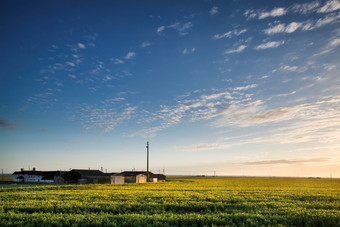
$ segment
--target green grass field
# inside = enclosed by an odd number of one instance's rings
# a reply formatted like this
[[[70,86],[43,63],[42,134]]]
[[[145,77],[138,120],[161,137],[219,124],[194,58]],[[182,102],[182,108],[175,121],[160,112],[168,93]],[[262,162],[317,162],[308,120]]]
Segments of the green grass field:
[[[312,179],[271,179],[249,178],[172,178],[168,182],[158,183],[110,185],[48,185],[19,187],[19,185],[4,187],[0,190],[0,226],[319,226],[340,226],[340,180]]]

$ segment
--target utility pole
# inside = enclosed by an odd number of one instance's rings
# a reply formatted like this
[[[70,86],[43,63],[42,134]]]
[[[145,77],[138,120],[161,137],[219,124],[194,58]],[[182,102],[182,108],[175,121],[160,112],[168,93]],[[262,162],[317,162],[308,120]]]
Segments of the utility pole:
[[[149,142],[147,142],[147,147],[146,145],[147,151],[147,182],[149,182]]]

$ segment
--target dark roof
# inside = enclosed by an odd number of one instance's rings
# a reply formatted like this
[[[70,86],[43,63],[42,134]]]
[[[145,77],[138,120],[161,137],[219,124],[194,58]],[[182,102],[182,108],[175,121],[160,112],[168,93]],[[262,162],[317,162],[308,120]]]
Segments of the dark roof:
[[[147,176],[147,171],[125,171],[121,173],[122,175],[127,176],[136,176],[140,174],[143,174]],[[166,178],[166,176],[162,174],[155,174],[149,171],[149,178],[155,178],[165,180]]]
[[[111,172],[113,173],[105,173],[106,175],[111,176],[125,176],[121,173]]]
[[[145,171],[125,171],[121,173],[122,175],[127,176],[136,176],[142,174],[147,175],[147,172]],[[152,174],[150,171],[149,174]]]
[[[74,172],[78,173],[82,175],[93,176],[104,176],[107,175],[99,170],[91,170],[77,169],[73,169],[69,172]]]
[[[17,171],[12,174],[15,175],[13,174],[28,175],[32,175],[43,176],[43,180],[47,180],[54,179],[54,176],[59,176],[65,172],[63,171],[32,171],[34,170],[30,171],[31,170],[27,171]]]

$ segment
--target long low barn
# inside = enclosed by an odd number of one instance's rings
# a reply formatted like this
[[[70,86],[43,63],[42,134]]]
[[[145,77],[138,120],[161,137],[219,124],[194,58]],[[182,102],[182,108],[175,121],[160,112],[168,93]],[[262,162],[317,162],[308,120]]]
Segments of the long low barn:
[[[147,182],[147,171],[125,171],[121,173],[104,173],[98,170],[92,170],[74,169],[70,171],[37,171],[34,167],[33,170],[26,171],[22,168],[21,171],[17,171],[12,174],[14,182],[49,183],[54,183],[59,184],[63,183],[80,184],[110,184],[133,183],[143,183]],[[154,174],[151,172],[149,172],[149,182],[160,182],[166,180],[166,176],[162,174]]]
[[[23,182],[52,183],[64,183],[64,180],[62,176],[65,172],[61,171],[37,171],[34,167],[33,170],[30,170],[26,171],[22,168],[21,171],[17,171],[12,174],[12,178],[14,182]]]

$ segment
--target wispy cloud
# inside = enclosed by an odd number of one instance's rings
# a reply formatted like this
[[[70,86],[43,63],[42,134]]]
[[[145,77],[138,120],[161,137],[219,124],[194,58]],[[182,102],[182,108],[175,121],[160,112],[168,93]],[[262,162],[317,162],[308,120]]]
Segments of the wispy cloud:
[[[330,14],[326,16],[323,18],[321,18],[316,21],[308,22],[304,23],[302,30],[306,31],[311,30],[322,27],[326,25],[334,23],[340,19],[340,13],[336,14],[334,13],[335,14]]]
[[[269,41],[271,42],[267,42],[259,45],[254,48],[257,50],[262,50],[270,48],[276,48],[284,44],[286,42],[282,41]]]
[[[310,20],[302,22],[292,22],[286,25],[282,23],[271,27],[264,30],[264,33],[270,35],[280,33],[292,33],[298,30],[307,31],[322,27],[332,23],[334,23],[340,18],[340,14],[334,14],[336,13],[327,15],[323,18],[321,18],[317,20]]]
[[[134,58],[135,58],[136,54],[135,52],[128,52],[125,56],[124,58],[128,60]]]
[[[156,32],[159,34],[160,34],[165,30],[165,26],[161,26],[159,27],[158,27]]]
[[[301,4],[296,4],[291,7],[291,10],[296,13],[300,13],[305,14],[313,12],[317,9],[320,5],[319,1],[315,1],[313,2],[309,2]]]
[[[340,102],[340,97],[323,97],[320,101],[316,102],[307,103],[289,107],[281,107],[267,110],[266,103],[262,101],[248,101],[244,100],[243,103],[237,103],[219,112],[219,114],[214,116],[214,122],[212,126],[218,128],[224,127],[228,128],[249,127],[257,126],[258,127],[265,126],[269,124],[276,124],[276,127],[266,132],[265,127],[261,132],[266,134],[257,136],[251,133],[238,136],[232,138],[228,137],[224,139],[220,138],[215,142],[193,144],[174,148],[177,150],[186,151],[219,150],[226,149],[247,144],[258,144],[262,143],[279,144],[294,144],[312,142],[317,142],[329,145],[335,144],[339,144],[340,140],[338,136],[340,132],[340,117],[337,106]],[[280,127],[278,122],[284,122]],[[290,93],[295,95],[295,92]]]
[[[263,19],[269,17],[276,17],[285,15],[287,13],[287,9],[283,8],[275,8],[270,11],[268,12],[262,12],[258,15],[258,19]]]
[[[286,33],[291,33],[295,32],[298,28],[302,27],[304,25],[301,23],[296,22],[292,22],[286,26],[285,24],[278,24],[274,26],[264,30],[264,33],[271,35],[272,34],[281,33],[285,32]]]
[[[256,18],[260,20],[264,19],[268,17],[277,17],[285,15],[288,11],[286,8],[278,7],[279,8],[275,8],[270,11],[263,11],[250,9],[245,11],[243,15],[248,18],[246,19],[248,20]]]
[[[225,54],[239,53],[243,51],[247,46],[245,45],[241,45],[235,49],[230,49],[232,50],[225,51]]]
[[[321,7],[320,1],[316,1],[299,4],[299,3],[293,5],[286,8],[281,7],[275,8],[269,11],[258,10],[250,9],[246,10],[243,15],[248,19],[246,20],[254,19],[256,19],[255,18],[260,20],[264,19],[268,17],[278,17],[286,15],[288,13],[295,13],[304,14],[316,12],[319,13],[328,13],[333,12],[339,9],[340,9],[340,1],[338,0],[329,0],[322,6]]]
[[[143,43],[142,41],[141,47],[144,48],[152,45],[150,44],[152,43],[145,41]]]
[[[100,129],[105,132],[109,132],[115,129],[116,126],[123,122],[132,118],[134,113],[137,109],[137,107],[124,103],[119,106],[116,106],[116,102],[120,102],[122,100],[112,99],[107,99],[102,102],[95,105],[91,105],[83,104],[78,108],[77,114],[81,124],[86,130],[93,129]]]
[[[232,38],[234,36],[238,36],[248,31],[247,29],[237,30],[238,29],[230,31],[229,31],[223,34],[217,34],[212,37],[212,39],[216,40],[224,38]]]
[[[210,10],[210,12],[209,10],[210,15],[214,15],[218,13],[219,11],[218,12],[218,7],[217,6],[213,6]]]
[[[192,53],[196,51],[196,48],[193,48],[189,49],[185,48],[182,52],[182,54],[187,54]]]
[[[7,130],[11,130],[16,129],[16,126],[14,124],[10,123],[7,121],[0,119],[0,126]]]
[[[241,162],[236,164],[247,165],[269,165],[288,164],[302,164],[320,162],[326,162],[330,160],[329,158],[295,158],[291,159],[287,159],[269,160],[255,161]]]
[[[202,91],[192,92],[194,93],[190,94],[195,96],[190,98],[188,96],[184,96],[178,100],[176,104],[173,105],[161,106],[161,109],[155,112],[151,113],[147,111],[143,112],[148,114],[144,117],[143,122],[148,122],[148,124],[155,123],[157,124],[153,126],[145,128],[141,130],[130,133],[130,136],[135,136],[150,137],[155,136],[158,132],[181,122],[182,119],[186,119],[193,122],[200,120],[205,120],[212,119],[220,115],[224,111],[225,107],[230,105],[229,102],[236,99],[243,99],[242,97],[243,93],[241,92],[249,89],[256,86],[254,85],[249,85],[244,87],[240,87],[240,89],[236,90],[234,95],[230,94],[235,90],[231,88],[231,92],[225,90],[215,91],[209,94]],[[197,98],[196,96],[201,93]]]
[[[183,35],[187,35],[189,33],[188,30],[193,26],[192,22],[188,22],[184,23],[177,23],[167,26],[168,28],[172,28],[177,30],[179,34],[183,36]]]
[[[297,66],[283,65],[285,66],[281,66],[280,69],[280,70],[285,71],[289,71],[294,72],[298,70],[298,67]]]
[[[248,90],[252,88],[254,88],[258,86],[257,84],[250,84],[250,85],[238,87],[236,87],[232,90],[237,91],[243,91]]]
[[[326,13],[335,11],[339,9],[340,9],[340,1],[338,0],[331,0],[327,2],[326,3],[326,4],[320,8],[318,10],[319,13]]]
[[[77,46],[82,49],[86,49],[85,45],[82,43],[77,43]]]
[[[111,61],[115,62],[113,63],[116,64],[124,64],[124,61],[118,58],[111,58]]]
[[[183,36],[188,34],[189,33],[189,29],[194,26],[193,25],[192,22],[188,21],[190,22],[176,22],[172,24],[165,26],[161,26],[157,28],[157,32],[158,34],[162,34],[165,30],[166,29],[175,29],[178,33],[179,35]]]
[[[313,56],[316,56],[323,55],[331,52],[335,50],[340,44],[340,32],[338,32],[335,36],[331,37],[328,42],[325,46],[324,48],[323,46],[323,50]],[[331,68],[327,67],[327,69],[331,69],[335,67],[333,66],[329,67]]]

